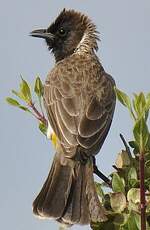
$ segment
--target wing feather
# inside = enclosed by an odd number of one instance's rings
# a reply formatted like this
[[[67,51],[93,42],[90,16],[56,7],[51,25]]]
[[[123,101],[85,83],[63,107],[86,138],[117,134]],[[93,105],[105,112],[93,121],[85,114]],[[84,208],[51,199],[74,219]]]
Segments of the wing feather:
[[[88,137],[92,137],[94,135],[105,126],[105,124],[107,121],[108,117],[107,113],[103,113],[99,119],[91,120],[87,118],[86,114],[83,116],[79,124],[78,131],[81,137],[88,138]]]
[[[114,111],[115,105],[115,94],[113,89],[114,83],[110,76],[103,71],[102,76],[98,78],[100,79],[95,86],[95,91],[89,86],[85,88],[85,82],[78,84],[75,85],[75,81],[69,78],[60,77],[53,73],[48,76],[49,79],[46,83],[44,90],[44,94],[45,106],[48,114],[48,118],[53,129],[65,150],[69,152],[72,147],[77,148],[77,146],[81,147],[87,151],[89,148],[89,153],[92,154],[92,147],[94,152],[98,152],[103,143],[108,132],[110,127]],[[56,79],[53,83],[52,79]],[[67,77],[67,71],[66,74]]]
[[[70,132],[66,127],[62,119],[61,113],[62,112],[58,110],[58,102],[55,103],[55,108],[56,122],[58,126],[62,136],[62,138],[63,136],[70,146],[71,145],[75,146],[77,145],[76,136],[71,134]]]
[[[57,101],[57,105],[59,114],[61,117],[63,123],[67,129],[71,134],[77,135],[77,121],[75,117],[76,116],[70,116],[69,113],[68,114],[66,110],[65,110],[61,101]]]

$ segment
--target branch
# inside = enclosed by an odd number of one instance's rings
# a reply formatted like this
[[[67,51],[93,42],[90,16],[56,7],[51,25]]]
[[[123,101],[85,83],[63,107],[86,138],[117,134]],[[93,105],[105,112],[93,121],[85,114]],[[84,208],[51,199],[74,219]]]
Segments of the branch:
[[[46,125],[46,128],[48,126],[48,122],[43,113],[42,115],[37,109],[34,104],[34,103],[31,102],[29,105],[30,107],[35,113],[37,117],[37,119]]]
[[[122,169],[117,167],[116,165],[112,165],[113,168],[118,172],[122,172]]]
[[[112,188],[111,180],[107,177],[100,171],[99,170],[96,165],[96,160],[94,156],[93,159],[93,170],[96,175],[101,179],[111,188]]]
[[[132,157],[132,155],[129,147],[123,135],[121,134],[120,133],[120,137],[125,147],[126,151],[128,154],[131,159]]]

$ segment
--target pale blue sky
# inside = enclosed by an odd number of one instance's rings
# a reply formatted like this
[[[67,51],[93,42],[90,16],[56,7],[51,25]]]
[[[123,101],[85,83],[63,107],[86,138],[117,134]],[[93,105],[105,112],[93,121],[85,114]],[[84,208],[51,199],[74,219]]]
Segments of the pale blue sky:
[[[100,48],[98,54],[107,72],[111,74],[115,79],[118,87],[128,93],[143,91],[146,92],[150,91],[150,4],[149,0],[123,0],[125,1],[115,0],[111,1],[105,0],[60,0],[44,0],[28,0],[24,1],[16,0],[10,1],[6,0],[1,2],[0,13],[1,17],[0,24],[0,53],[1,57],[0,62],[1,85],[0,94],[0,109],[1,113],[0,128],[0,144],[1,148],[0,163],[0,229],[23,230],[29,229],[42,230],[57,229],[57,225],[51,221],[39,220],[33,216],[31,206],[34,198],[41,188],[43,182],[47,176],[49,168],[54,152],[51,145],[38,131],[36,122],[29,116],[23,112],[9,106],[5,102],[5,97],[9,95],[12,88],[17,89],[21,73],[28,82],[33,82],[36,74],[39,74],[44,81],[47,73],[54,63],[53,58],[46,49],[45,43],[41,40],[32,38],[28,36],[29,32],[34,29],[47,26],[58,14],[64,7],[79,10],[87,14],[92,18],[101,34]],[[125,109],[117,103],[117,105],[111,130],[100,153],[97,158],[99,168],[108,175],[111,172],[113,163],[117,154],[123,146],[119,138],[119,133],[122,132],[127,139],[132,137],[131,132],[132,123]],[[78,230],[82,228],[75,226],[73,229]],[[87,226],[82,229],[90,229]]]

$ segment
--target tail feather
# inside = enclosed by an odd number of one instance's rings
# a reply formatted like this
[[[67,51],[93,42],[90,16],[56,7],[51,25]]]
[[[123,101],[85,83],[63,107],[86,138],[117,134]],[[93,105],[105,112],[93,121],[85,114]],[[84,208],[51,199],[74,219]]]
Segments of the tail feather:
[[[86,175],[88,178],[86,186],[86,191],[88,202],[90,217],[90,219],[94,222],[99,222],[106,221],[107,219],[106,215],[106,211],[103,206],[102,206],[100,202],[96,191],[96,187],[94,183],[94,179],[93,172],[90,167],[89,168],[87,164],[86,169]]]
[[[90,222],[90,216],[88,202],[86,191],[86,187],[88,178],[86,174],[86,169],[85,167],[87,166],[83,165],[82,166],[82,181],[83,179],[82,185],[81,202],[80,207],[81,205],[81,213],[80,220],[80,224],[89,224]]]
[[[33,208],[33,213],[38,216],[45,217],[42,214],[42,205],[44,201],[47,194],[48,188],[49,190],[49,185],[51,181],[54,178],[50,175],[53,175],[54,169],[54,161],[53,163],[50,170],[49,174],[40,192],[34,201],[32,206]]]
[[[33,203],[33,213],[42,217],[49,217],[57,219],[61,217],[65,208],[68,198],[70,190],[70,187],[72,183],[72,173],[69,166],[64,166],[60,165],[60,163],[54,159],[54,161],[46,182],[45,182],[41,191]]]
[[[82,224],[89,224],[90,220],[103,221],[107,220],[104,209],[100,204],[95,188],[94,184],[92,163],[87,163],[84,165],[79,162],[68,159],[65,159],[65,165],[62,161],[61,157],[57,154],[53,162],[50,172],[46,181],[43,186],[41,191],[33,203],[33,212],[37,215],[43,217],[53,218],[62,223],[70,225],[77,223]]]
[[[68,201],[66,207],[64,211],[64,215],[62,217],[63,222],[74,224],[72,223],[88,224],[89,222],[89,217],[88,212],[89,214],[88,208],[86,196],[85,191],[85,178],[83,173],[84,171],[84,166],[80,164],[78,164],[75,169],[75,177],[73,181],[69,196]]]

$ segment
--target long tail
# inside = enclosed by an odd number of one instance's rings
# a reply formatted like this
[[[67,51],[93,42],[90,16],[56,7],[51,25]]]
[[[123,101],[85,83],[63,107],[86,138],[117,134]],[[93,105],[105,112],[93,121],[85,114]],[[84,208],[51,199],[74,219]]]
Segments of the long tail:
[[[93,176],[93,171],[92,162],[88,162],[84,165],[79,162],[64,158],[62,160],[62,155],[56,154],[51,168],[48,176],[44,184],[42,189],[37,197],[33,203],[33,210],[34,214],[42,217],[53,218],[62,223],[67,225],[71,225],[76,223],[81,224],[89,224],[91,220],[95,222],[100,221],[106,221],[107,219],[104,208],[101,205],[98,198],[95,188]]]

